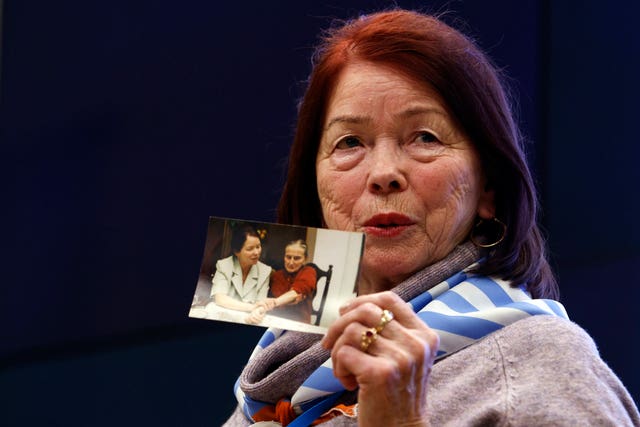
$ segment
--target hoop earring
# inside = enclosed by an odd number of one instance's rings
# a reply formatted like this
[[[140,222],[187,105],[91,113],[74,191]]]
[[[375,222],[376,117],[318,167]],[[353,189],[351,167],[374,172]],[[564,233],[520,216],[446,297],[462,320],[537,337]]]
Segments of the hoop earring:
[[[495,224],[499,225],[501,227],[501,231],[500,235],[496,241],[492,243],[488,244],[479,243],[476,239],[476,234],[478,230],[482,227],[486,220],[481,218],[479,220],[475,225],[471,232],[469,238],[473,244],[479,247],[484,248],[490,248],[496,246],[503,241],[506,235],[507,230],[507,226],[501,221],[494,216],[491,220]]]

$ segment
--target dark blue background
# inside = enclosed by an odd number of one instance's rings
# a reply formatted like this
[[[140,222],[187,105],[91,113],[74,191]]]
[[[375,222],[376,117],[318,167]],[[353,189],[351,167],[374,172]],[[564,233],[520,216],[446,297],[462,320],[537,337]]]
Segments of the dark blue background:
[[[297,101],[310,67],[310,55],[319,30],[332,20],[391,6],[385,1],[302,2],[298,1],[225,3],[195,0],[184,2],[114,0],[86,1],[5,0],[2,23],[2,62],[0,110],[1,219],[0,356],[0,425],[219,425],[235,405],[231,387],[262,329],[186,318],[197,279],[209,214],[271,222],[283,179]],[[594,336],[604,358],[638,399],[640,379],[634,364],[640,354],[633,342],[638,338],[635,302],[639,300],[640,232],[635,224],[640,216],[637,120],[640,110],[640,35],[633,23],[639,7],[608,4],[606,8],[592,0],[573,5],[566,2],[493,0],[481,2],[396,2],[401,6],[431,11],[452,10],[446,20],[474,36],[512,79],[522,127],[531,141],[529,151],[541,192],[544,216],[564,302],[572,318]]]

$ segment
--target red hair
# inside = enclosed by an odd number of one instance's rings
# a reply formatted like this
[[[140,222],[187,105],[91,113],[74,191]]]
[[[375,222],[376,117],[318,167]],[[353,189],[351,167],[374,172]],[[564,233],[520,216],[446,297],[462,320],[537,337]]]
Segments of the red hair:
[[[496,216],[507,225],[508,231],[504,241],[492,251],[486,263],[478,269],[479,273],[497,275],[526,285],[534,297],[558,298],[557,284],[545,256],[545,243],[536,222],[537,208],[536,192],[523,149],[521,136],[514,120],[507,94],[496,69],[485,55],[469,38],[433,16],[405,10],[393,10],[363,16],[327,31],[313,58],[314,65],[306,91],[300,103],[296,131],[290,154],[287,178],[278,207],[278,220],[284,223],[319,227],[323,225],[322,212],[316,186],[315,163],[328,103],[341,73],[348,63],[364,61],[383,65],[436,90],[479,153],[488,184],[496,193]]]

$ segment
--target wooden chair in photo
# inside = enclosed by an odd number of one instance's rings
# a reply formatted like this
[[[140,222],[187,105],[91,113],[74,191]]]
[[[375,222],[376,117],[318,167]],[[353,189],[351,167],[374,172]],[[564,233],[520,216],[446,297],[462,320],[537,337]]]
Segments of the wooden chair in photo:
[[[329,265],[328,269],[326,270],[321,269],[317,264],[313,263],[307,264],[316,270],[316,287],[314,291],[312,306],[312,323],[315,325],[319,325],[324,310],[333,268],[333,265]]]

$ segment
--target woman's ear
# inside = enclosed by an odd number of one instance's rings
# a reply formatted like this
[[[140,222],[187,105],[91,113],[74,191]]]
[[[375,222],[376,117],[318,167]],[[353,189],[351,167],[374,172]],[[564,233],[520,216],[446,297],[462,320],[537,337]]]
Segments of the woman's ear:
[[[495,205],[495,190],[486,185],[480,195],[478,202],[477,210],[477,214],[479,218],[486,219],[491,219],[495,217],[496,208]]]

